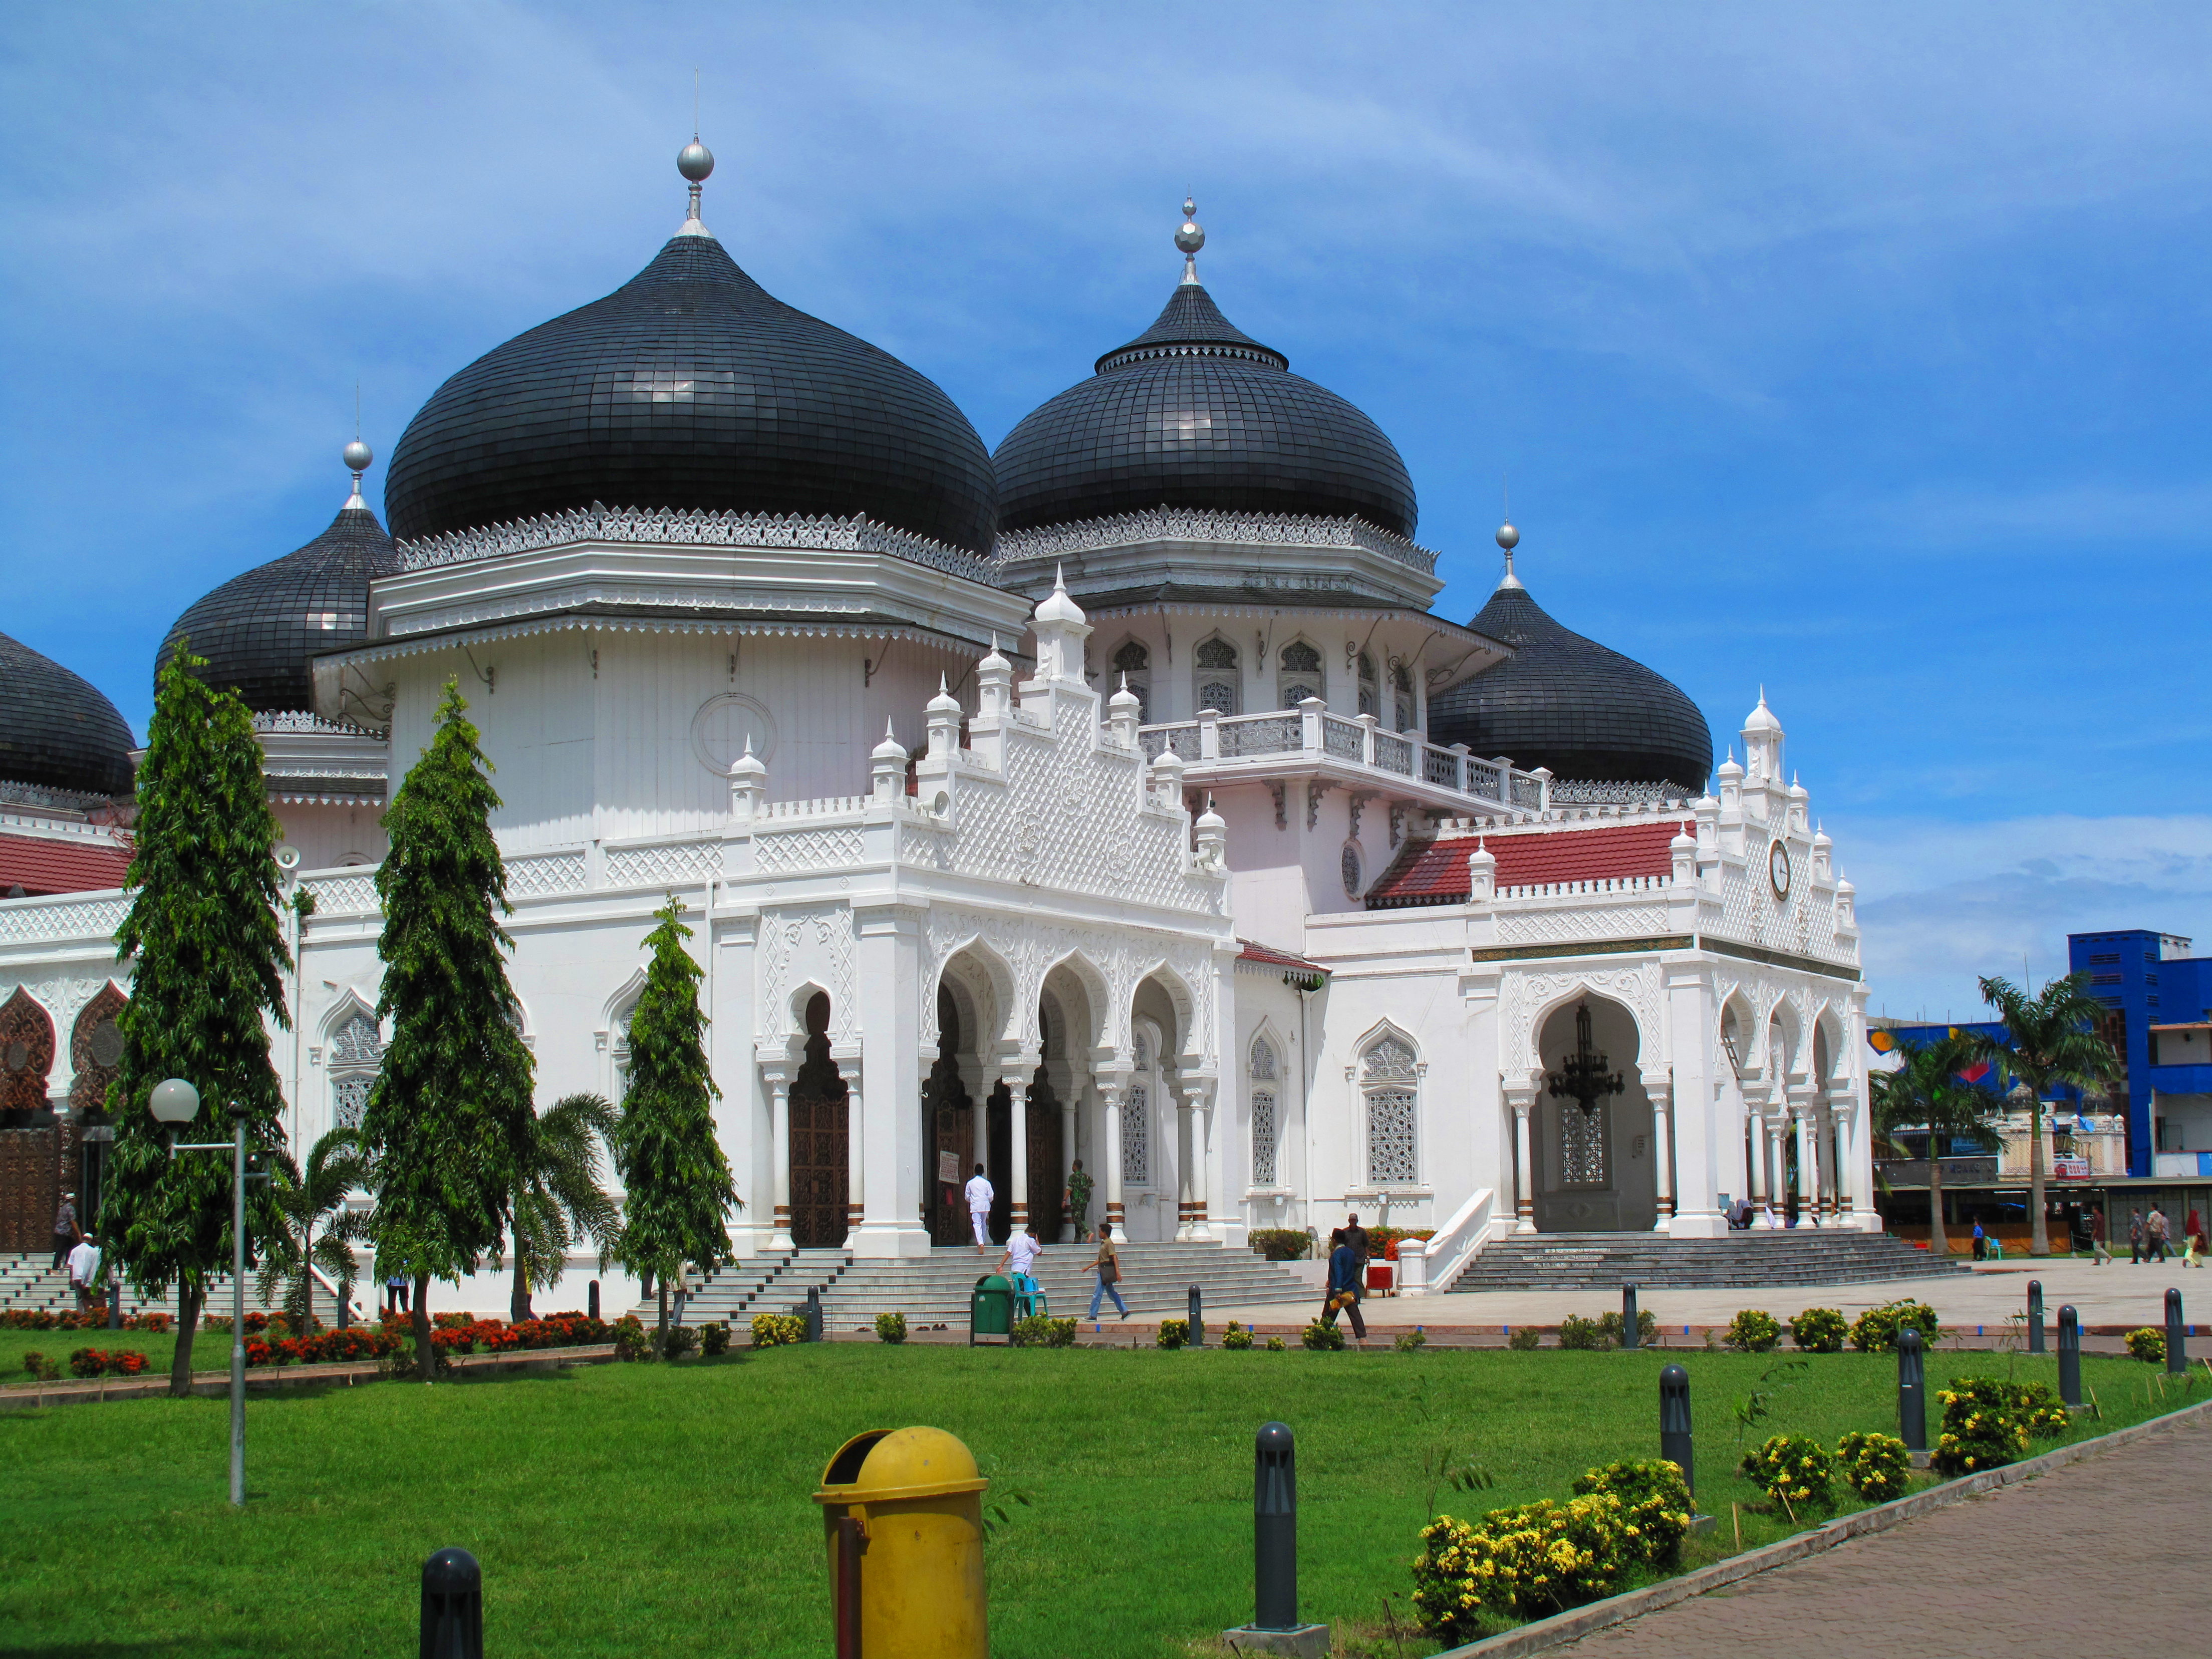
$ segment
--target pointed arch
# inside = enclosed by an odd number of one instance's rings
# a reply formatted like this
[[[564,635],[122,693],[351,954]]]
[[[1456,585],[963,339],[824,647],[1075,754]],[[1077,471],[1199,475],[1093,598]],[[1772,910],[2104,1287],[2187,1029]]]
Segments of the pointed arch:
[[[1650,1058],[1655,1064],[1664,1051],[1661,1032],[1647,1028],[1644,1017],[1632,999],[1582,976],[1577,978],[1569,988],[1538,1005],[1528,1028],[1528,1051],[1524,1060],[1527,1066],[1540,1073],[1547,1068],[1541,1050],[1542,1036],[1549,1021],[1559,1011],[1586,999],[1617,1006],[1626,1012],[1634,1031],[1639,1056]]]
[[[20,985],[0,1007],[0,1112],[42,1112],[48,1109],[47,1081],[55,1057],[56,1041],[54,1023],[46,1008]]]
[[[1276,653],[1276,707],[1291,709],[1309,696],[1328,696],[1327,657],[1319,647],[1302,634],[1284,643]]]
[[[1285,1036],[1276,1027],[1272,1018],[1262,1015],[1245,1044],[1243,1060],[1248,1131],[1249,1140],[1249,1185],[1256,1188],[1273,1188],[1285,1186],[1281,1158],[1285,1085],[1290,1073],[1290,1050]]]
[[[1181,972],[1162,957],[1141,969],[1136,976],[1127,1013],[1132,1020],[1137,1014],[1137,1001],[1147,982],[1157,986],[1173,1012],[1173,1030],[1162,1032],[1163,1042],[1172,1046],[1165,1057],[1170,1065],[1177,1066],[1202,1066],[1207,1059],[1199,1044],[1199,992]]]
[[[1194,711],[1210,708],[1224,716],[1242,713],[1242,658],[1236,645],[1217,629],[1194,645],[1193,657]]]
[[[80,1115],[106,1111],[110,1088],[117,1077],[125,1042],[116,1018],[128,1000],[127,994],[111,978],[89,1000],[73,1024],[70,1044],[72,1075],[70,1096],[71,1111]]]
[[[1359,1105],[1362,1182],[1367,1190],[1380,1191],[1419,1187],[1423,1181],[1422,1103],[1426,1067],[1418,1038],[1387,1018],[1371,1025],[1357,1043],[1352,1079]]]
[[[1012,963],[979,934],[972,934],[946,951],[939,971],[940,979],[951,978],[965,991],[976,1024],[971,1035],[975,1052],[984,1053],[1001,1042],[1018,1042],[1025,1022],[1018,980]]]
[[[1063,1011],[1073,1023],[1066,1041],[1070,1054],[1103,1045],[1109,1041],[1113,1000],[1111,985],[1107,975],[1084,949],[1072,949],[1046,966],[1042,982],[1048,989],[1057,975],[1072,981],[1079,995],[1079,1006],[1072,1006],[1065,994],[1060,998]]]

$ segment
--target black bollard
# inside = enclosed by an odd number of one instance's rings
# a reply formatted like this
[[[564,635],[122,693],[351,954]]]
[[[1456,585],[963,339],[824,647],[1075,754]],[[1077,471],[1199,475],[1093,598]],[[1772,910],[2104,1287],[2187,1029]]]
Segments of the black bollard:
[[[1623,1329],[1620,1343],[1622,1349],[1636,1349],[1639,1345],[1639,1316],[1637,1288],[1634,1285],[1624,1283],[1622,1289],[1622,1310]]]
[[[121,1302],[121,1285],[118,1279],[111,1281],[108,1290],[107,1303],[107,1328],[112,1331],[120,1330],[122,1327]]]
[[[2059,1390],[2063,1402],[2070,1407],[2078,1408],[2082,1403],[2081,1373],[2081,1342],[2077,1312],[2071,1304],[2061,1306],[2057,1316],[2057,1352]]]
[[[595,1322],[600,1318],[600,1283],[595,1279],[589,1281],[587,1291],[587,1312],[590,1318]]]
[[[1660,1373],[1660,1456],[1680,1466],[1694,1502],[1695,1488],[1689,1382],[1686,1368],[1679,1364],[1668,1364]]]
[[[1908,1325],[1899,1329],[1896,1340],[1899,1365],[1899,1415],[1901,1437],[1909,1452],[1927,1452],[1923,1344],[1920,1331]]]
[[[350,1322],[350,1285],[341,1285],[339,1295],[335,1299],[335,1316],[336,1328],[342,1330],[348,1328]]]
[[[2184,1375],[2187,1370],[2183,1304],[2181,1294],[2178,1289],[2169,1288],[2165,1294],[2166,1342],[2166,1370],[2171,1375]]]
[[[1259,1431],[1255,1439],[1255,1606],[1253,1628],[1264,1631],[1286,1631],[1298,1628],[1295,1449],[1292,1430],[1280,1422],[1269,1422]]]
[[[2027,1315],[2028,1352],[2039,1355],[2046,1352],[2044,1321],[2045,1308],[2042,1287],[2039,1280],[2030,1280],[2027,1286]]]
[[[479,1565],[471,1553],[450,1547],[431,1555],[422,1568],[420,1659],[483,1659],[482,1580]]]
[[[1187,1312],[1188,1328],[1188,1344],[1194,1347],[1202,1347],[1204,1344],[1204,1334],[1201,1286],[1194,1283],[1188,1287]]]
[[[805,1340],[811,1343],[819,1343],[823,1339],[823,1315],[819,1286],[808,1286],[804,1310],[805,1327]]]

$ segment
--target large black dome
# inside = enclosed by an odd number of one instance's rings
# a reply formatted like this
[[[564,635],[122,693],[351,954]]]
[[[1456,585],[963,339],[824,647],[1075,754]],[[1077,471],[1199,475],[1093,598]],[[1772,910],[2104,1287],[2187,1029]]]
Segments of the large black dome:
[[[591,505],[868,517],[908,532],[985,555],[993,543],[997,498],[988,453],[968,420],[936,384],[886,352],[768,295],[708,234],[676,235],[642,272],[612,295],[521,334],[452,376],[415,416],[395,449],[385,495],[392,534],[408,540]]]
[[[392,542],[370,511],[348,503],[325,532],[299,550],[231,579],[196,602],[172,626],[158,655],[157,666],[167,661],[181,640],[209,665],[200,674],[210,686],[234,690],[257,714],[313,710],[310,659],[322,652],[366,638],[370,580],[399,569]]]
[[[1540,608],[1516,579],[1508,578],[1470,624],[1476,632],[1513,644],[1516,654],[1430,699],[1429,740],[1443,746],[1464,742],[1479,758],[1505,757],[1524,770],[1547,766],[1559,779],[1672,783],[1687,797],[1701,793],[1712,766],[1712,744],[1705,720],[1686,694],[1653,671],[1562,626]]]
[[[127,796],[133,788],[133,771],[129,757],[135,745],[132,732],[109,700],[82,678],[5,635],[0,633],[0,781],[106,796]]]
[[[1418,518],[1414,490],[1401,459],[1384,433],[1352,403],[1288,371],[1285,356],[1237,331],[1195,280],[1185,280],[1146,333],[1098,359],[1095,375],[1055,397],[1018,422],[996,451],[1002,530],[1018,530],[1168,506],[1358,519],[1411,538]]]

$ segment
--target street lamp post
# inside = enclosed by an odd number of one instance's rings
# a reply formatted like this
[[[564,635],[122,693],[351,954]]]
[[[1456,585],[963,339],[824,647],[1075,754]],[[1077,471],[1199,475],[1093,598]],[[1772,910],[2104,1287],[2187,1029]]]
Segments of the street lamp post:
[[[246,1267],[245,1188],[247,1180],[246,1131],[242,1118],[234,1118],[234,1132],[232,1142],[172,1144],[171,1157],[185,1151],[232,1151],[234,1157],[234,1310],[232,1327],[230,1499],[234,1507],[245,1505],[245,1416],[244,1283]],[[197,1116],[200,1103],[198,1091],[184,1079],[172,1079],[155,1086],[149,1105],[155,1120],[174,1126],[190,1122]]]

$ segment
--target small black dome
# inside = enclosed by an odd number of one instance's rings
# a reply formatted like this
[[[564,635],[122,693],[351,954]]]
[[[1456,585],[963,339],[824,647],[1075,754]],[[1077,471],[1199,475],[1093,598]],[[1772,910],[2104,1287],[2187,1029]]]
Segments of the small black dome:
[[[136,746],[132,732],[110,701],[82,678],[5,635],[0,635],[0,781],[96,795],[127,796],[134,787],[130,751]]]
[[[1471,625],[1475,631],[1514,645],[1516,654],[1430,699],[1430,741],[1444,745],[1464,742],[1478,758],[1505,757],[1526,770],[1546,766],[1559,779],[1674,784],[1686,797],[1701,793],[1712,766],[1711,734],[1702,714],[1686,695],[1656,672],[1563,627],[1537,605],[1516,579],[1498,588]]]
[[[1186,280],[1144,335],[1098,359],[1095,375],[1055,397],[1018,422],[996,451],[1002,530],[1012,531],[1168,506],[1270,514],[1358,518],[1402,536],[1412,537],[1418,517],[1414,490],[1401,459],[1382,430],[1347,400],[1288,371],[1285,356],[1239,332],[1223,315],[1201,284]]]
[[[938,386],[885,351],[770,297],[710,235],[676,235],[644,270],[612,295],[538,326],[497,348],[447,380],[414,417],[395,448],[385,492],[393,535],[409,540],[590,506],[868,517],[907,532],[986,555],[993,541],[997,496],[988,454],[971,424]]]
[[[236,576],[199,599],[173,624],[157,657],[157,669],[169,659],[181,640],[209,664],[200,675],[212,688],[233,690],[257,714],[313,710],[310,659],[324,651],[360,641],[366,637],[370,581],[400,568],[392,540],[370,511],[349,504],[322,534],[295,551]]]

